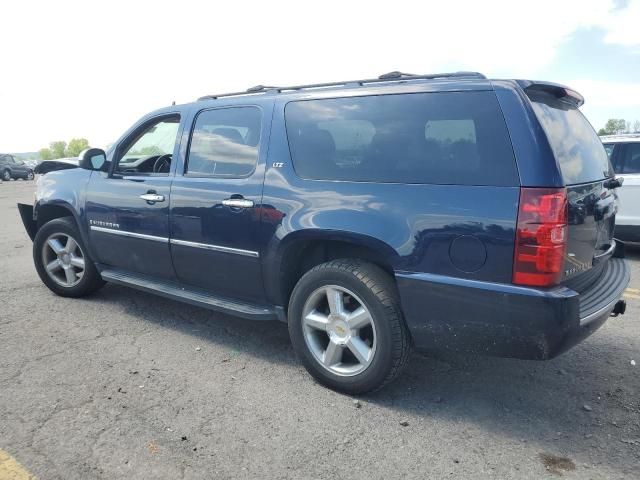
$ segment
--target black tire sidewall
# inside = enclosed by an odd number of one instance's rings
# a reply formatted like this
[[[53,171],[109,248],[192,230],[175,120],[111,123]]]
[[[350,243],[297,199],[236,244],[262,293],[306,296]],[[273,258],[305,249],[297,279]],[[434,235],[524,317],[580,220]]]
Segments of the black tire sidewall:
[[[306,368],[319,382],[333,389],[353,394],[364,393],[373,389],[384,382],[393,366],[393,348],[392,327],[387,317],[388,313],[383,305],[374,292],[352,272],[338,268],[328,268],[320,270],[313,270],[304,275],[295,288],[290,301],[288,321],[291,340],[295,350]],[[364,372],[354,376],[342,377],[330,372],[320,365],[307,346],[303,335],[302,318],[302,312],[306,301],[315,290],[328,285],[336,285],[344,287],[356,294],[365,304],[373,318],[376,332],[376,352],[371,363]]]
[[[12,177],[11,176],[11,172],[7,169],[6,169],[2,171],[1,176],[2,180],[6,181],[10,181]],[[7,179],[7,175],[8,173],[8,177]]]
[[[60,218],[52,220],[40,228],[36,234],[33,244],[33,257],[36,270],[43,283],[52,291],[58,295],[68,297],[80,297],[89,294],[101,285],[102,281],[99,273],[91,260],[81,235],[74,221],[69,217]],[[47,274],[42,256],[42,250],[45,242],[49,236],[56,233],[62,233],[71,236],[78,244],[82,250],[85,263],[85,269],[81,280],[78,284],[71,287],[65,287],[57,283]]]

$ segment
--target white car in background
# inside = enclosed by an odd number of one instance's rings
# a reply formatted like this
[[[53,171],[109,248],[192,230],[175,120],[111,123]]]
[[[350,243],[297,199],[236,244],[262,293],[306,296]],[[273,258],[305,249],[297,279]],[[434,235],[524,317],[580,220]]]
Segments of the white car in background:
[[[617,191],[620,201],[620,208],[616,218],[615,237],[623,241],[640,242],[640,133],[602,136],[601,139],[617,175],[624,178],[624,183]]]

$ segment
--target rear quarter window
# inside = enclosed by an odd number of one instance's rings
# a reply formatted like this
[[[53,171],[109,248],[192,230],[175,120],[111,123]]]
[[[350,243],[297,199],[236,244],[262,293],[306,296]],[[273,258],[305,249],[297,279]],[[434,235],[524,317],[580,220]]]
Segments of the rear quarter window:
[[[493,91],[400,94],[298,101],[290,102],[285,109],[286,128],[295,172],[301,177],[311,179],[370,182],[517,186],[518,178],[514,156],[503,117]]]
[[[562,174],[565,184],[569,185],[593,182],[611,176],[613,172],[606,150],[596,132],[577,107],[556,99],[549,95],[537,93],[530,95],[533,109],[544,130]]]

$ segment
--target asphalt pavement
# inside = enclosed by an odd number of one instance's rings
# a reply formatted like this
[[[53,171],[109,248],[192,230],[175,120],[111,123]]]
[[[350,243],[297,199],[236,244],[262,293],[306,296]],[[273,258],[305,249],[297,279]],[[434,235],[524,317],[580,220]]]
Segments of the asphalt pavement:
[[[386,389],[357,400],[317,385],[295,359],[284,323],[246,321],[110,284],[90,298],[73,300],[55,296],[40,281],[32,265],[31,243],[21,224],[15,203],[33,201],[34,182],[13,181],[0,184],[0,480],[36,477],[40,479],[210,479],[249,478],[272,479],[333,478],[389,479],[394,478],[607,479],[640,478],[640,248],[629,252],[632,274],[626,315],[610,319],[596,334],[560,357],[545,363],[462,355],[430,356],[415,353],[405,373]]]

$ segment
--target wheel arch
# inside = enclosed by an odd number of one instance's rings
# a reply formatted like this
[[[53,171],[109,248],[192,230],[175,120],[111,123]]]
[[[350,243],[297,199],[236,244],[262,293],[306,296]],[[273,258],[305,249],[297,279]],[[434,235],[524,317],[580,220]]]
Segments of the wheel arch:
[[[286,310],[290,296],[298,280],[309,270],[322,263],[341,258],[351,258],[360,259],[375,264],[381,268],[393,278],[395,266],[399,257],[395,249],[383,241],[367,235],[344,231],[313,230],[309,229],[291,233],[281,240],[277,248],[271,256],[265,263],[265,284],[268,296],[276,305],[281,306]]]
[[[83,228],[78,214],[71,204],[65,201],[54,201],[56,202],[37,203],[34,208],[34,219],[36,226],[36,232],[45,224],[55,219],[68,217],[72,218],[77,227],[88,254],[91,259],[95,258],[93,255],[86,230]]]

